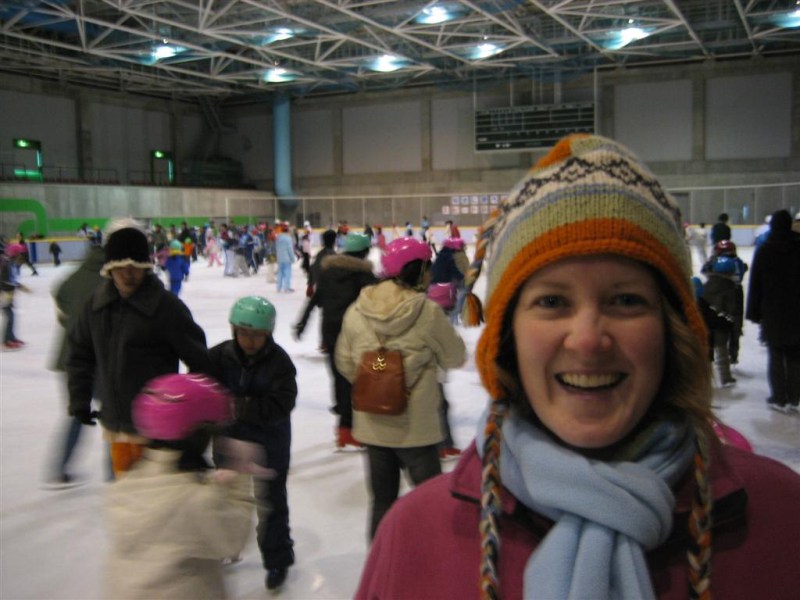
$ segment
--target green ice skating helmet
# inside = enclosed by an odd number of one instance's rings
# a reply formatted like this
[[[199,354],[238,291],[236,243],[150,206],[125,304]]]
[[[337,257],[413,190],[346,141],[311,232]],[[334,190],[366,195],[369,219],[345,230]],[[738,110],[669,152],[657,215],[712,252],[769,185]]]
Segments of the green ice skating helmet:
[[[265,298],[258,296],[247,296],[236,301],[231,310],[229,320],[230,324],[235,327],[242,327],[259,330],[273,331],[276,317],[276,310],[272,303]]]
[[[174,255],[183,254],[183,246],[179,240],[172,240],[169,245],[170,254]]]
[[[347,253],[355,253],[360,252],[370,247],[370,237],[361,233],[351,232],[345,237],[344,246],[344,251]]]

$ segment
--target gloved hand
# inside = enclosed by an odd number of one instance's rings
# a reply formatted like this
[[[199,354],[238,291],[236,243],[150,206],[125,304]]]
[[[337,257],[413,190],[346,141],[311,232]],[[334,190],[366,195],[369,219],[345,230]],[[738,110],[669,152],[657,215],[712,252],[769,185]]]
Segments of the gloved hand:
[[[294,339],[298,341],[300,340],[305,328],[305,323],[301,322],[294,325],[293,328],[294,335]]]
[[[89,409],[81,409],[72,412],[72,416],[83,424],[85,425],[94,426],[96,425],[96,419],[100,417],[100,411],[93,411]]]

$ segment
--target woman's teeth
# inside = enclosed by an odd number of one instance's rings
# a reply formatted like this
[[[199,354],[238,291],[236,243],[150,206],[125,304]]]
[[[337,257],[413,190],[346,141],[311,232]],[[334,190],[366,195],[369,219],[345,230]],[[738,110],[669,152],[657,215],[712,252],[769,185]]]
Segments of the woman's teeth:
[[[569,386],[584,389],[595,389],[608,387],[617,384],[624,376],[620,374],[573,374],[567,373],[557,376],[558,380],[562,383]]]

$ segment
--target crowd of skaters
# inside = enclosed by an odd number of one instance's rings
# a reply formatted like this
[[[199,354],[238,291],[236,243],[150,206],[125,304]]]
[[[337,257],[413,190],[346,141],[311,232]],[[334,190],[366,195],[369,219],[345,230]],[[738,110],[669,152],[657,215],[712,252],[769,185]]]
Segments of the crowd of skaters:
[[[81,234],[91,243],[84,261],[53,292],[64,333],[60,353],[50,368],[63,372],[69,397],[69,417],[58,442],[58,451],[45,488],[62,490],[83,483],[68,470],[83,427],[101,423],[108,450],[107,480],[126,483],[126,492],[110,494],[112,521],[130,523],[129,505],[120,511],[121,496],[152,494],[150,476],[172,475],[205,469],[202,454],[209,440],[199,435],[177,440],[148,440],[135,420],[134,405],[142,390],[149,389],[153,375],[176,373],[183,362],[192,374],[211,374],[235,395],[234,423],[225,433],[238,440],[253,443],[265,450],[262,466],[269,470],[270,481],[256,485],[257,529],[268,589],[280,588],[294,559],[286,491],[291,439],[290,415],[297,393],[294,368],[285,352],[271,339],[275,309],[265,297],[240,298],[231,309],[232,340],[209,353],[204,334],[178,296],[191,271],[205,259],[208,269],[221,265],[223,277],[254,276],[266,263],[268,282],[274,277],[277,293],[291,293],[291,266],[299,260],[307,276],[306,291],[310,306],[319,306],[323,313],[323,330],[330,320],[330,298],[337,304],[333,339],[323,333],[322,348],[330,357],[329,366],[334,377],[332,410],[339,416],[336,446],[365,447],[353,437],[349,382],[341,376],[333,354],[345,311],[358,297],[362,287],[378,284],[377,269],[366,258],[374,245],[403,264],[414,261],[419,272],[410,283],[397,283],[419,302],[431,285],[433,246],[424,238],[398,236],[387,244],[380,226],[356,233],[344,222],[322,234],[323,248],[315,255],[310,224],[294,229],[284,222],[251,226],[207,223],[202,227],[155,225],[148,229],[133,219],[112,219],[105,229],[82,227]],[[425,394],[441,421],[428,446],[436,460],[459,456],[449,428],[442,380],[444,368],[463,361],[462,357],[438,366],[434,395]],[[457,247],[447,242],[440,252],[454,265],[451,254],[454,249],[462,253],[461,270],[448,268],[437,275],[435,286],[453,286],[444,302],[430,295],[452,338],[460,340],[452,322],[457,287],[462,283],[467,261],[463,243]],[[17,245],[7,244],[2,255],[10,292],[27,290],[18,280],[19,268],[25,262]],[[341,299],[341,262],[360,262],[361,281]],[[147,571],[147,558],[137,565],[135,555],[121,556],[116,545],[111,557],[113,572],[125,572],[125,564]],[[215,449],[215,466],[242,462]],[[402,467],[413,470],[415,484],[441,471],[427,469],[424,478],[410,465]],[[178,463],[153,467],[166,459],[165,449],[178,454]],[[378,498],[381,515],[395,499]],[[227,492],[241,502],[240,492],[230,488]],[[143,536],[154,536],[153,528],[143,527]],[[220,561],[238,560],[235,552]],[[137,585],[126,577],[126,585],[133,590]],[[113,594],[124,593],[112,582]],[[275,356],[281,357],[283,363],[276,369]],[[158,546],[157,539],[140,542]],[[402,447],[392,451],[408,456]],[[10,338],[8,348],[18,343]],[[13,318],[6,323],[13,330]]]

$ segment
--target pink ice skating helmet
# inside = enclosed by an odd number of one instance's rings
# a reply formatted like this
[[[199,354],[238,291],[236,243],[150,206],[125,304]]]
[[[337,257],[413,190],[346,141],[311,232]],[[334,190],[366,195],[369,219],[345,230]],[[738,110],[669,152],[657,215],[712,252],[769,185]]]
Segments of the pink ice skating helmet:
[[[21,244],[16,243],[12,243],[5,246],[5,253],[9,258],[13,258],[22,254],[25,252],[25,247]]]
[[[394,240],[387,245],[381,259],[383,270],[383,276],[386,278],[395,277],[400,274],[405,265],[415,260],[429,261],[432,256],[432,252],[428,244],[414,238],[408,237],[403,237]]]
[[[172,441],[184,439],[202,424],[209,423],[224,423],[233,419],[233,399],[220,384],[210,377],[199,374],[169,374],[154,378],[146,384],[134,400],[132,410],[133,421],[137,430],[142,436],[152,439]]]
[[[463,250],[465,244],[463,238],[449,237],[443,241],[443,247],[453,249],[451,250],[458,251]]]

